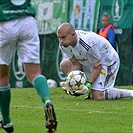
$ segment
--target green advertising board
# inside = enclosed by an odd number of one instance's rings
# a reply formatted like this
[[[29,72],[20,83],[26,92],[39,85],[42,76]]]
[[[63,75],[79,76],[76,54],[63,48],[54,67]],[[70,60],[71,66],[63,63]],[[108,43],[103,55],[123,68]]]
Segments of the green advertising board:
[[[107,0],[109,1],[105,0],[101,0],[100,12],[100,16],[99,16],[101,19],[102,14],[105,12],[109,14],[111,19],[111,23],[114,24],[115,27],[117,27],[117,29],[131,29],[132,27],[132,15],[133,11],[132,13],[133,0]],[[98,23],[98,29],[102,27],[101,23]]]
[[[105,12],[109,14],[111,19],[111,23],[114,25],[117,37],[116,39],[118,46],[118,52],[120,59],[120,67],[117,78],[116,83],[116,85],[129,85],[133,84],[132,79],[132,42],[132,21],[133,9],[132,11],[133,5],[133,0],[108,0],[110,1],[105,0],[101,0],[100,10],[100,14],[98,24],[98,30],[103,27],[102,26],[100,20],[103,13]]]
[[[60,62],[65,58],[59,47],[59,43],[56,33],[51,33],[53,34],[44,35],[46,36],[42,35],[40,36],[41,44],[41,71],[42,69],[41,73],[47,77],[47,79],[53,79],[57,82],[58,86],[60,81],[64,81],[66,78],[66,76],[61,72],[60,67]]]
[[[68,13],[68,0],[32,0],[32,4],[33,6],[36,10],[37,14],[36,16],[37,22],[39,33],[40,35],[55,33],[57,31],[57,27],[62,23],[67,21]]]

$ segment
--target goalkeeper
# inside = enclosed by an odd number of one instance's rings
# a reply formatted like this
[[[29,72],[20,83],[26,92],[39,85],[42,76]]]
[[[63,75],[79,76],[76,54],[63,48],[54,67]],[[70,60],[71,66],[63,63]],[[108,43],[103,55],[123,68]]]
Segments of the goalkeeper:
[[[68,74],[70,71],[75,70],[81,70],[86,73],[87,81],[85,85],[90,89],[90,91],[88,95],[85,99],[93,99],[97,100],[108,99],[114,99],[128,97],[133,97],[133,90],[127,90],[114,88],[114,85],[118,70],[119,70],[119,63],[120,65],[119,57],[117,53],[108,41],[104,38],[93,32],[79,30],[75,31],[72,25],[68,23],[62,23],[58,28],[57,35],[59,39],[60,44],[59,46],[60,48],[69,58],[62,61],[60,64],[61,71],[65,74]],[[68,93],[69,91],[69,87],[66,82],[65,82],[61,84],[61,85],[63,89],[67,90]],[[70,94],[74,95],[78,95],[75,93],[77,92],[73,93],[70,92]],[[82,90],[80,94],[84,94]]]

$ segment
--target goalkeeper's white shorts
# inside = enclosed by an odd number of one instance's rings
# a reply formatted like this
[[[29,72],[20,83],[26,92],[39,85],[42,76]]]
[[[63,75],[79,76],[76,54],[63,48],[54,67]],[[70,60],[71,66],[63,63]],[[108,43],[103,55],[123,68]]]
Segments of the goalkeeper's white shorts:
[[[40,47],[40,43],[38,35],[37,25],[36,24],[36,20],[31,16],[26,16],[11,20],[10,21],[0,22],[0,64],[9,65],[11,62],[12,57],[15,51],[17,50],[19,57],[20,61],[26,63],[32,63],[39,64],[40,62],[39,58],[40,54],[39,55]]]
[[[107,89],[112,89],[114,86],[116,78],[119,68],[120,62],[118,58],[118,61],[113,64],[114,65],[108,66],[102,66],[102,70],[100,74],[96,80],[92,85],[90,89],[101,91],[103,91]],[[86,76],[88,79],[90,74],[92,70],[93,69],[89,70],[87,70],[89,69],[85,67],[82,67],[82,71],[84,71],[86,75]]]

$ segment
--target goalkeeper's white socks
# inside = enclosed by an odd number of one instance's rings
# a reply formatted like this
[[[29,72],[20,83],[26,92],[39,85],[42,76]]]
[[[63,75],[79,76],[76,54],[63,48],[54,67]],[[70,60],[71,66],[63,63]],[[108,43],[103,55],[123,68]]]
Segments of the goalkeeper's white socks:
[[[133,97],[133,90],[127,90],[123,89],[111,88],[113,89],[109,89],[105,90],[105,99],[116,99],[120,98]]]

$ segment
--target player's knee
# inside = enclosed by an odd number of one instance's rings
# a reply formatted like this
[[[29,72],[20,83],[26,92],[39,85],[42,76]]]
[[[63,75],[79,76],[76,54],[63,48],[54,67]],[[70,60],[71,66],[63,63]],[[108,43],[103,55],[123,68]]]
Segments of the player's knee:
[[[9,84],[9,76],[7,75],[3,75],[5,76],[1,76],[0,82],[0,86],[5,86]]]
[[[104,94],[104,92],[103,91],[91,90],[90,97],[91,99],[96,100],[104,100],[105,99]]]
[[[31,73],[27,74],[26,72],[26,76],[29,82],[32,83],[32,81],[36,76],[40,75],[40,73],[30,74]]]
[[[63,73],[66,74],[71,70],[71,66],[72,66],[71,62],[67,59],[65,60],[63,60],[60,64],[60,68]]]

